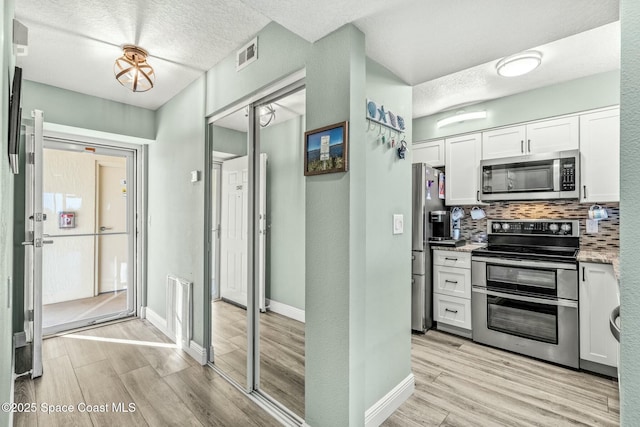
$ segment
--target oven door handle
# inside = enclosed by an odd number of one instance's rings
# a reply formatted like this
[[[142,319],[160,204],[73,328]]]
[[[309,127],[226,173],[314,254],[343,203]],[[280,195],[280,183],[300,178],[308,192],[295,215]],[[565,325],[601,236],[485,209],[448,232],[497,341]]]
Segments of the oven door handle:
[[[553,269],[576,270],[577,268],[576,263],[563,263],[543,261],[534,261],[524,260],[506,259],[487,257],[473,256],[471,261],[483,262],[494,265],[502,265],[520,267],[525,267],[544,268]]]
[[[571,300],[559,299],[555,300],[517,295],[507,293],[497,292],[483,288],[473,287],[472,290],[473,292],[485,294],[489,296],[501,297],[518,301],[535,303],[547,305],[560,306],[574,308],[578,308],[578,302]]]

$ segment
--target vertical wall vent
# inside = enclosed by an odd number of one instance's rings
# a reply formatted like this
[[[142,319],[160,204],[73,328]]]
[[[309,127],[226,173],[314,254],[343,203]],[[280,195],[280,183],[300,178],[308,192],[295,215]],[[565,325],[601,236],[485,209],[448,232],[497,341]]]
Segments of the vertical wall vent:
[[[236,70],[238,71],[244,68],[251,63],[258,59],[258,38],[256,37],[248,43],[238,50],[236,57]]]
[[[167,275],[167,294],[166,303],[167,325],[168,333],[182,349],[189,348],[191,337],[192,305],[192,282],[172,275]]]

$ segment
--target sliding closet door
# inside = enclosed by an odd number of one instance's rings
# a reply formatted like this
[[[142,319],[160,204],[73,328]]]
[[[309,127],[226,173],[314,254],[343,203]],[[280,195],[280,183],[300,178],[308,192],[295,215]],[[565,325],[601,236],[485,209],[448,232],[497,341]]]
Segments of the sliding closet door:
[[[249,160],[248,156],[249,126],[249,119],[246,107],[242,108],[210,124],[209,131],[212,164],[211,179],[210,245],[212,249],[210,263],[211,291],[211,362],[219,369],[242,387],[250,390],[252,381],[248,376],[249,366],[253,362],[248,358],[249,350],[249,322],[247,308],[250,304],[248,291],[250,282],[248,273],[249,263]]]
[[[256,346],[255,387],[260,393],[284,406],[299,418],[304,419],[305,401],[305,327],[304,321],[305,297],[305,181],[303,173],[303,141],[305,126],[305,89],[300,90],[261,102],[254,108],[255,151],[260,160],[256,162],[256,206],[254,222],[257,226],[254,243],[255,295],[259,302],[264,292],[266,307],[255,311]]]

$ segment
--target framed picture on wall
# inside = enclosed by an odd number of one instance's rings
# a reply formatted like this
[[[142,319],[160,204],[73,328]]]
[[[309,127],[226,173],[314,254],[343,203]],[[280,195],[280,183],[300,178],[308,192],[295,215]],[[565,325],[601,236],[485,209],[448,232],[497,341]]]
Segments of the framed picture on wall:
[[[305,132],[304,163],[304,175],[307,176],[338,172],[344,172],[348,171],[348,122],[345,121],[321,128]]]

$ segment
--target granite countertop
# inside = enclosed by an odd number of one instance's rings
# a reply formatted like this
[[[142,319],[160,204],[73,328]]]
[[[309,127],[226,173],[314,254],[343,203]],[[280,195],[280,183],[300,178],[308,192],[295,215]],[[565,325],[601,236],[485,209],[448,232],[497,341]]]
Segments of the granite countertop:
[[[450,246],[431,246],[432,249],[436,250],[440,250],[460,252],[470,252],[474,250],[479,248],[486,247],[486,243],[480,243],[468,242],[464,245],[456,247]]]
[[[587,262],[608,264],[612,264],[615,276],[619,282],[620,278],[619,255],[619,251],[615,250],[580,250],[577,259],[580,262]]]

